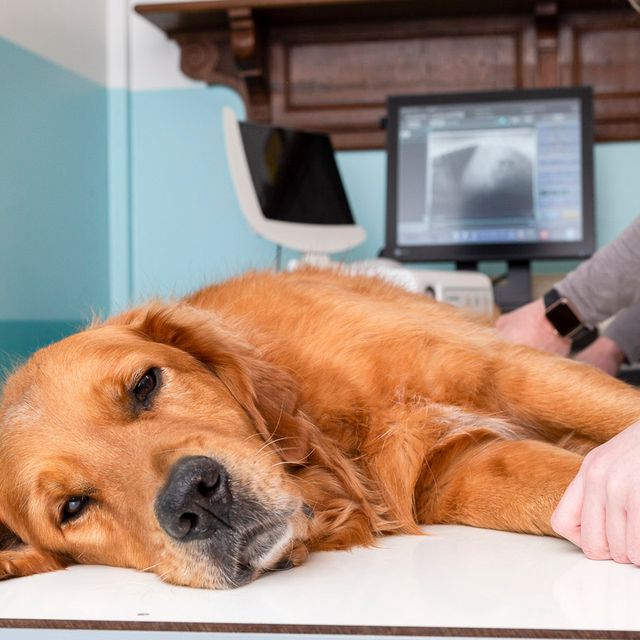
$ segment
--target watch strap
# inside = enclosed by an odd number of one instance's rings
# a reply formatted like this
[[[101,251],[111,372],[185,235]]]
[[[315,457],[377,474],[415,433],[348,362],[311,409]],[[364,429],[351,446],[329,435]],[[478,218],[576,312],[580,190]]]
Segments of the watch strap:
[[[551,305],[562,297],[556,289],[552,288],[545,293],[543,297],[544,302],[545,310],[549,308]]]
[[[594,329],[582,322],[569,303],[555,288],[552,288],[544,294],[543,299],[547,319],[558,333],[563,337],[568,337],[575,341],[579,340],[591,333]],[[548,311],[552,305],[562,299],[564,299],[566,304],[571,312],[575,317],[575,326],[566,331],[562,332],[555,324]]]

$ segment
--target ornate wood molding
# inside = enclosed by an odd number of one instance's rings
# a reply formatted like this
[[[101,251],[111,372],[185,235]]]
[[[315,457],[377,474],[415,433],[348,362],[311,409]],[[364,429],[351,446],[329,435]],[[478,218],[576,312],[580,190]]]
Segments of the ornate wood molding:
[[[257,24],[252,9],[246,8],[231,9],[227,11],[229,28],[231,49],[240,78],[244,81],[248,98],[247,102],[248,114],[251,119],[266,122],[270,122],[270,108],[268,78],[267,79],[268,68],[265,58],[264,40],[261,25]]]
[[[135,10],[162,29],[182,47],[181,68],[187,76],[212,84],[224,84],[237,90],[246,102],[249,119],[330,132],[337,148],[375,148],[384,146],[384,133],[380,127],[388,94],[435,92],[590,84],[594,87],[597,140],[640,140],[640,18],[624,0],[461,0],[210,0],[206,1],[137,5]]]
[[[545,87],[559,85],[558,60],[559,18],[558,2],[549,1],[536,3],[534,8],[535,18],[537,63],[536,68],[536,85]]]
[[[204,30],[192,32],[178,32],[173,37],[181,48],[181,70],[189,77],[211,84],[222,84],[233,88],[246,98],[245,88],[239,74],[229,46],[228,34],[222,32]]]

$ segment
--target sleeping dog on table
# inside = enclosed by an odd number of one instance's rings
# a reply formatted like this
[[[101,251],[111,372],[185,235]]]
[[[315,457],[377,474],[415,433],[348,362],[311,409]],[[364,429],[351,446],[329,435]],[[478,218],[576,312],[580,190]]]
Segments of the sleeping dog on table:
[[[511,531],[553,535],[549,517],[580,466],[584,454],[640,417],[640,393],[590,367],[499,340],[493,330],[468,319],[455,309],[402,290],[378,279],[318,270],[303,270],[290,273],[253,273],[202,290],[174,304],[151,303],[119,315],[39,351],[7,380],[0,409],[0,577],[22,576],[83,562],[151,570],[170,583],[224,589],[244,585],[268,571],[299,565],[310,551],[340,549],[372,543],[378,535],[419,532],[419,524],[456,523]]]

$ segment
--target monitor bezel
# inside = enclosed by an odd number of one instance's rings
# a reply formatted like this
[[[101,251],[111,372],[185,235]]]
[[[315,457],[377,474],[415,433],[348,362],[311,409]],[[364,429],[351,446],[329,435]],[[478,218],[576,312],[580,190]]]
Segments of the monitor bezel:
[[[387,103],[387,197],[386,237],[383,255],[401,262],[435,262],[440,261],[471,262],[487,260],[575,259],[588,257],[595,251],[595,231],[593,169],[593,108],[591,87],[577,87],[542,89],[523,89],[503,91],[454,93],[390,96]],[[476,244],[422,245],[397,245],[398,138],[399,113],[401,108],[408,107],[468,103],[530,101],[570,98],[580,100],[581,110],[583,240],[572,242],[552,242]]]

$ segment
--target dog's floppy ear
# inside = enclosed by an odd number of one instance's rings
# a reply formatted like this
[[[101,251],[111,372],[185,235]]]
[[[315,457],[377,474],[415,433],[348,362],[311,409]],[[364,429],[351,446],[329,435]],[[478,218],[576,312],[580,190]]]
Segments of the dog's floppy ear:
[[[257,414],[252,416],[257,429],[265,440],[272,442],[279,451],[282,459],[292,464],[303,465],[307,462],[312,451],[311,440],[317,429],[298,408],[298,386],[291,376],[277,367],[260,360],[255,359],[250,365],[249,376],[253,390],[253,405]]]
[[[251,418],[260,434],[275,446],[284,461],[293,464],[304,464],[310,452],[310,429],[315,429],[298,409],[298,386],[292,376],[278,367],[259,357],[255,350],[227,327],[222,319],[211,312],[195,308],[185,304],[165,305],[154,303],[128,312],[109,321],[113,323],[130,325],[151,340],[178,348],[190,354],[208,367],[225,385]]]
[[[26,544],[4,524],[0,521],[0,580],[15,577],[25,576],[52,571],[64,568],[69,563],[60,557]]]

